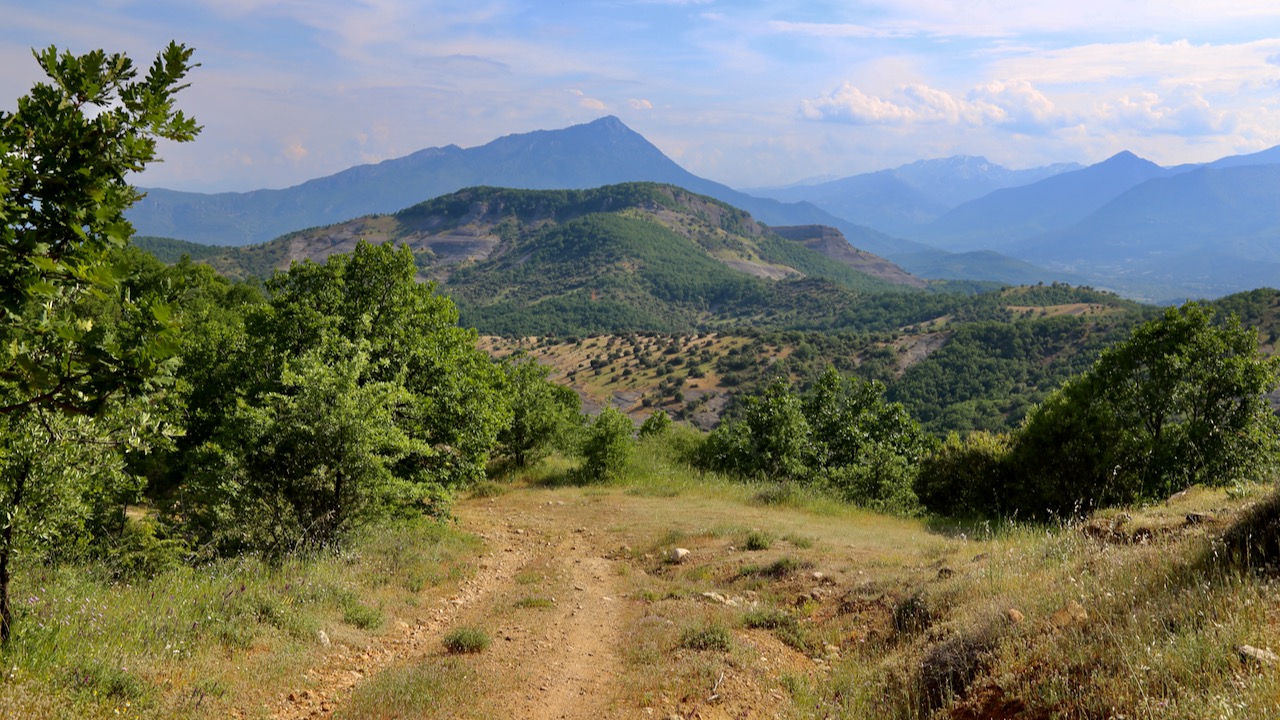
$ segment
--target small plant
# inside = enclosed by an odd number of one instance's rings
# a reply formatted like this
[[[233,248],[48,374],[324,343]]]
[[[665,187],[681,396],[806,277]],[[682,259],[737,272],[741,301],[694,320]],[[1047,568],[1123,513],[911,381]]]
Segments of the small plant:
[[[364,630],[374,630],[383,623],[383,612],[379,609],[356,602],[351,602],[344,608],[343,619],[346,623]]]
[[[743,619],[743,625],[749,628],[770,630],[780,640],[787,645],[807,655],[814,653],[817,649],[817,645],[802,627],[796,617],[780,609],[759,609],[748,612]]]
[[[743,543],[744,549],[750,551],[760,551],[767,550],[772,546],[774,539],[772,535],[766,532],[758,530],[752,530],[747,535]]]
[[[784,556],[765,566],[750,564],[742,566],[738,572],[739,577],[745,578],[750,577],[766,577],[774,579],[782,579],[800,570],[813,567],[815,563],[805,560],[801,560],[788,556]]]
[[[732,647],[732,641],[730,633],[724,626],[717,623],[712,623],[704,626],[685,630],[680,639],[680,647],[697,651],[712,650],[726,652],[730,651]]]
[[[487,633],[480,629],[472,627],[460,627],[449,632],[443,639],[443,644],[447,652],[454,654],[463,654],[478,653],[487,649],[491,641]]]
[[[785,504],[793,500],[795,493],[790,483],[777,483],[765,487],[756,492],[753,498],[754,502],[764,505],[780,505]]]
[[[554,607],[554,603],[550,598],[534,597],[526,597],[519,600],[514,604],[516,608],[525,609],[542,609]]]
[[[483,499],[501,496],[511,491],[510,485],[490,480],[486,480],[478,483],[472,488],[470,494],[472,498]]]
[[[74,689],[95,695],[113,699],[134,701],[142,698],[145,692],[145,687],[142,681],[128,671],[111,666],[95,663],[74,668],[67,673],[67,682]]]
[[[782,539],[788,542],[797,548],[804,549],[808,549],[814,547],[814,540],[808,537],[799,535],[795,533],[788,533],[790,534],[784,535]]]
[[[784,611],[777,609],[757,609],[749,612],[744,616],[743,621],[744,626],[755,629],[764,629],[775,630],[795,626],[797,621],[795,617]]]

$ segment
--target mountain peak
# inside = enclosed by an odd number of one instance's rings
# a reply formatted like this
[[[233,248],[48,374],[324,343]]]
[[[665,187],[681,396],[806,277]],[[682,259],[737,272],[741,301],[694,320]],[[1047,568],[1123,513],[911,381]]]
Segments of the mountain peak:
[[[1097,164],[1104,166],[1133,165],[1155,166],[1155,164],[1127,150],[1124,150]]]

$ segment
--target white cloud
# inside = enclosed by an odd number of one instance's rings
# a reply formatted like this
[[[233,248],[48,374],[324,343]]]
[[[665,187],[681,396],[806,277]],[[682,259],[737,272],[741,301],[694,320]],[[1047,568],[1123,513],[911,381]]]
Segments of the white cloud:
[[[1099,105],[1097,119],[1102,122],[1117,125],[1142,132],[1192,136],[1215,135],[1234,132],[1238,123],[1231,113],[1214,109],[1196,86],[1180,86],[1163,97],[1153,92],[1145,92],[1122,96],[1116,99]]]
[[[915,120],[915,114],[911,109],[895,103],[866,95],[861,90],[846,82],[837,90],[826,96],[801,101],[801,113],[806,119],[842,122],[856,124],[902,124]]]
[[[972,90],[965,97],[971,102],[981,102],[998,109],[997,122],[1010,128],[1025,133],[1036,133],[1071,123],[1074,119],[1028,82],[1019,80],[1005,81],[995,80]]]
[[[1018,52],[991,64],[988,70],[995,77],[1013,78],[1042,85],[1049,84],[1115,83],[1127,80],[1169,85],[1196,84],[1207,89],[1230,92],[1245,86],[1280,79],[1280,67],[1267,60],[1280,53],[1280,38],[1233,44],[1195,44],[1183,39],[1167,43],[1154,40],[1124,43],[1095,43],[1051,50],[1035,50]]]
[[[592,110],[603,111],[607,109],[607,105],[601,100],[593,98],[584,97],[579,100],[579,106]]]
[[[994,82],[975,89],[963,98],[942,90],[918,83],[899,86],[892,99],[870,96],[846,81],[839,89],[825,96],[801,101],[801,114],[807,119],[869,125],[903,125],[921,123],[974,126],[993,125],[1010,125],[1023,132],[1059,123],[1062,118],[1050,100],[1026,82]]]
[[[633,98],[628,100],[628,104],[632,109],[639,110],[651,110],[654,108],[650,100]]]

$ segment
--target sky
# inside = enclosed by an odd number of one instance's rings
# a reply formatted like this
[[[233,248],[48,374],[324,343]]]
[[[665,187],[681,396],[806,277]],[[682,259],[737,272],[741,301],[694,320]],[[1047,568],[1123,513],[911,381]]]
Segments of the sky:
[[[144,67],[170,39],[194,47],[197,67],[177,103],[204,126],[195,143],[162,145],[163,161],[134,179],[139,185],[208,192],[281,187],[435,146],[476,147],[503,135],[566,127],[614,114],[690,172],[736,187],[750,188],[853,175],[935,157],[978,154],[1013,169],[1060,162],[1094,163],[1125,149],[1166,166],[1280,146],[1280,3],[1275,0],[847,0],[843,1],[659,0],[0,0],[0,109],[10,110],[41,76],[31,48],[123,51]]]

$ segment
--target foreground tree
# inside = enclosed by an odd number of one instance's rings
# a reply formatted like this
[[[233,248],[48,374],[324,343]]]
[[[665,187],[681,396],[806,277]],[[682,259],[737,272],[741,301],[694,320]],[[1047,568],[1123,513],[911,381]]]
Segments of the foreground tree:
[[[631,420],[614,406],[606,406],[586,430],[581,449],[583,463],[579,470],[583,478],[589,482],[606,481],[618,478],[626,468],[635,451],[634,426]]]
[[[1215,323],[1211,309],[1189,302],[1138,328],[1130,339],[1105,351],[1090,371],[1068,383],[1032,413],[1014,439],[1007,491],[1001,494],[1002,511],[1042,516],[1079,514],[1097,507],[1161,498],[1196,483],[1219,486],[1258,476],[1276,464],[1279,423],[1264,397],[1280,383],[1280,359],[1261,356],[1255,330],[1242,327],[1236,317]]]
[[[123,272],[108,260],[112,249],[126,245],[133,230],[122,214],[139,196],[125,178],[155,160],[158,139],[189,141],[199,132],[194,122],[173,108],[174,97],[190,67],[191,49],[170,43],[142,78],[127,56],[96,51],[79,56],[49,48],[34,55],[49,79],[18,100],[16,112],[0,112],[0,350],[0,599],[0,641],[7,641],[13,631],[9,589],[13,552],[30,530],[58,524],[83,508],[81,503],[40,500],[81,496],[101,474],[80,466],[82,452],[94,447],[141,440],[137,430],[151,423],[144,413],[129,423],[92,422],[116,414],[129,402],[156,394],[171,371],[176,344],[167,308],[162,303],[136,298],[122,289]]]
[[[247,309],[243,324],[220,324],[217,334],[195,340],[182,374],[186,387],[187,430],[175,459],[181,466],[173,503],[175,517],[201,544],[211,542],[219,551],[264,550],[276,556],[299,548],[333,545],[362,523],[392,511],[445,513],[450,492],[482,477],[501,430],[510,423],[510,406],[503,394],[504,374],[476,346],[475,331],[459,328],[453,303],[416,281],[414,259],[410,250],[360,243],[351,254],[331,256],[325,264],[299,263],[268,281],[268,302]]]

